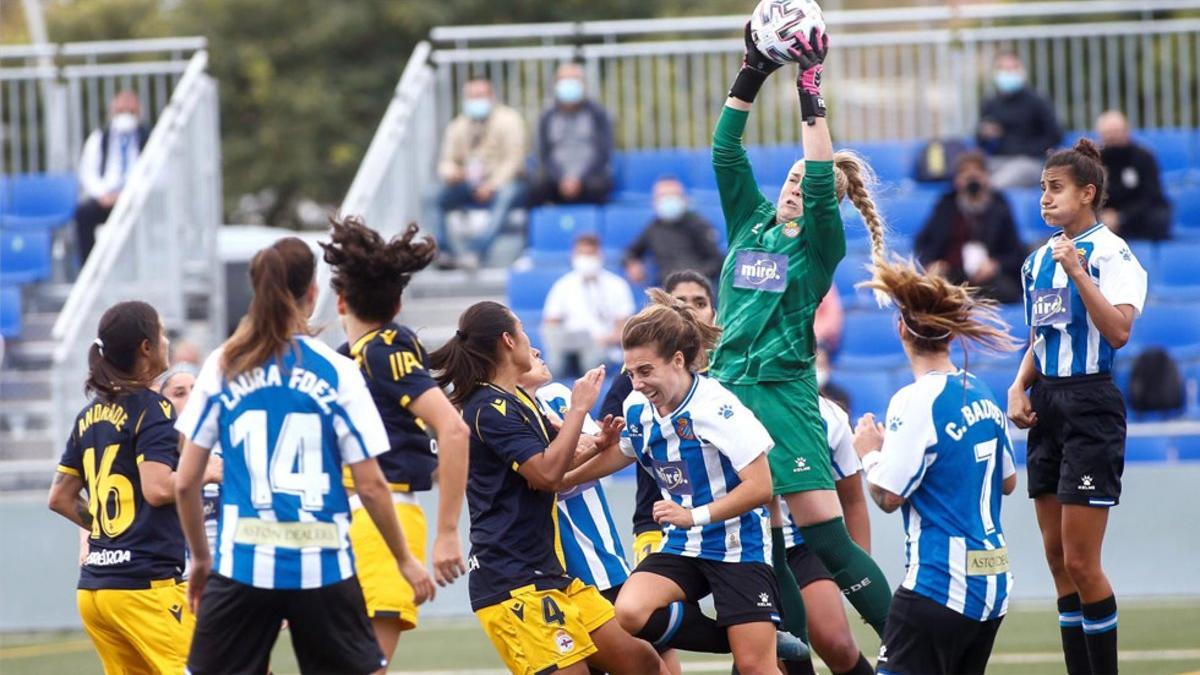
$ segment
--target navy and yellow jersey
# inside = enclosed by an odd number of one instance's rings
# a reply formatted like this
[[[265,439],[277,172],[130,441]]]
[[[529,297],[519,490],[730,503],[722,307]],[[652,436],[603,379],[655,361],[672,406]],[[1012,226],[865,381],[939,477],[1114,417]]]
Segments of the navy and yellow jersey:
[[[484,384],[467,400],[462,413],[470,429],[470,450],[467,495],[470,518],[470,567],[469,592],[474,612],[509,598],[512,590],[533,584],[540,590],[566,588],[572,580],[564,572],[557,532],[555,493],[535,490],[517,470],[522,463],[545,451],[555,436],[555,429],[538,410],[531,396],[519,389],[517,396],[491,384]]]
[[[388,323],[379,329],[367,333],[352,345],[343,345],[337,350],[355,360],[367,382],[369,390],[385,426],[391,450],[377,458],[385,477],[395,491],[410,492],[431,490],[432,476],[437,467],[436,440],[431,437],[424,422],[409,411],[408,406],[427,391],[437,386],[426,365],[427,354],[415,333],[395,323]],[[354,487],[347,471],[344,475],[345,487]]]
[[[185,541],[174,503],[156,508],[146,502],[142,492],[139,465],[146,461],[163,463],[175,470],[179,457],[179,435],[174,428],[176,414],[170,402],[159,394],[144,388],[110,402],[94,399],[76,417],[57,471],[81,478],[88,494],[88,509],[93,521],[89,542],[89,552],[82,567],[78,588],[87,590],[104,589],[149,589],[152,581],[176,578],[183,573],[185,561]]]

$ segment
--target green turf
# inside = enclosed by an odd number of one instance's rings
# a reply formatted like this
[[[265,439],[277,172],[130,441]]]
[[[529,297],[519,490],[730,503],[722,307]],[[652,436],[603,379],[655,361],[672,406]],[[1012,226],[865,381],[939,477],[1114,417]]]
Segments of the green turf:
[[[427,621],[419,631],[402,638],[391,672],[463,669],[501,669],[500,662],[475,621],[462,620],[450,622]],[[1121,604],[1120,642],[1123,650],[1143,659],[1161,650],[1200,650],[1196,627],[1200,624],[1200,600],[1173,602],[1126,601]],[[30,675],[66,673],[102,673],[101,668],[85,636],[79,633],[0,634],[0,673],[7,675]],[[989,673],[1033,675],[1062,673],[1062,663],[1005,663],[1015,655],[1037,658],[1041,654],[1059,653],[1057,618],[1051,606],[1018,606],[1006,619],[1000,631]],[[1177,660],[1122,660],[1122,672],[1128,675],[1155,675],[1200,671],[1200,657]],[[685,672],[729,672],[722,657],[703,654],[689,654],[685,656]],[[286,632],[275,648],[272,664],[275,673],[298,673]],[[854,627],[862,647],[872,662],[879,643],[867,626]]]

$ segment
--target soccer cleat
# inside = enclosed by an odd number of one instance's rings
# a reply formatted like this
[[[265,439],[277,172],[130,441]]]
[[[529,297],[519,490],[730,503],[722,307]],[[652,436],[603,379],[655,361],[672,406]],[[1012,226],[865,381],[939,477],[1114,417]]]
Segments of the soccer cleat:
[[[777,631],[776,636],[776,640],[777,658],[786,661],[797,661],[811,658],[811,650],[809,645],[802,640],[790,633],[785,631]]]

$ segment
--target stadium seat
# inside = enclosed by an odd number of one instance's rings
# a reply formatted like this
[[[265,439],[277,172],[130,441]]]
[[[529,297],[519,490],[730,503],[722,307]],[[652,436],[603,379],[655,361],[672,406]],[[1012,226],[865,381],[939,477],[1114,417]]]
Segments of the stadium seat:
[[[7,202],[0,211],[0,227],[11,230],[55,229],[69,222],[73,215],[77,196],[77,177],[72,174],[28,174],[7,177],[5,188]]]
[[[901,367],[907,363],[897,331],[897,318],[893,312],[877,311],[847,312],[840,349],[837,359],[838,371],[855,370],[875,370],[880,368]]]
[[[22,321],[21,292],[19,287],[15,285],[2,285],[0,289],[0,336],[9,339],[17,337],[21,333]]]
[[[1191,299],[1200,299],[1200,243],[1169,242],[1159,247],[1156,263],[1153,268],[1154,274],[1150,276],[1150,292],[1155,298],[1168,300]]]
[[[605,248],[624,250],[636,239],[655,217],[653,209],[647,204],[636,205],[632,204],[610,204],[602,208],[602,241]]]
[[[1200,419],[1200,362],[1194,362],[1182,368],[1184,381],[1185,394],[1186,404],[1185,415],[1194,419]]]
[[[999,309],[1000,318],[1009,325],[1009,334],[1019,341],[1022,346],[1027,346],[1031,328],[1027,325],[1025,317],[1025,309],[1023,304],[1010,304],[1008,305],[1002,305]]]
[[[1150,279],[1154,279],[1157,273],[1158,253],[1158,247],[1154,242],[1138,240],[1127,242],[1131,251],[1139,263],[1147,272]]]
[[[1135,354],[1148,347],[1157,346],[1166,348],[1176,360],[1186,361],[1200,356],[1200,304],[1192,303],[1156,304],[1135,321],[1130,341],[1136,348],[1126,353]]]
[[[1038,188],[1011,188],[1004,191],[1004,195],[1008,201],[1012,214],[1017,225],[1019,234],[1022,240],[1026,245],[1042,244],[1052,231],[1041,218],[1040,201],[1042,194]]]
[[[1171,204],[1174,223],[1180,231],[1174,234],[1187,236],[1196,234],[1200,227],[1200,186],[1194,185],[1168,186],[1167,197]]]
[[[784,145],[780,146],[751,146],[746,149],[756,179],[762,184],[764,181],[773,185],[781,184],[786,181],[787,176],[795,162],[803,156],[802,148],[796,145]],[[774,199],[778,192],[767,193],[768,198]]]
[[[1134,141],[1147,147],[1155,156],[1162,171],[1166,172],[1190,168],[1195,165],[1200,159],[1193,156],[1193,138],[1194,130],[1165,128],[1161,129],[1142,129],[1133,133]]]
[[[854,288],[856,284],[869,278],[869,274],[865,267],[869,261],[869,253],[848,253],[835,270],[833,282],[846,309],[857,307],[868,307],[873,305],[872,295],[870,291]]]
[[[678,176],[689,189],[709,191],[718,189],[711,158],[711,151],[708,147],[699,149],[684,149],[678,151],[680,164]]]
[[[888,183],[898,183],[910,180],[914,172],[917,156],[924,141],[902,141],[865,142],[852,144],[849,148],[861,154],[868,162],[881,182]]]
[[[588,233],[599,234],[599,208],[589,205],[564,205],[562,206],[546,206],[535,209],[531,212],[530,230],[532,248],[542,250],[570,250],[577,235]]]
[[[1163,462],[1169,459],[1171,446],[1170,439],[1164,436],[1133,436],[1126,439],[1125,462]]]
[[[686,160],[684,152],[676,149],[650,149],[648,150],[631,150],[620,154],[618,186],[621,192],[630,193],[650,194],[654,183],[661,177],[671,175],[687,183],[688,181]]]
[[[536,267],[525,271],[512,271],[509,276],[507,286],[508,306],[516,312],[531,311],[541,312],[545,304],[546,297],[555,281],[570,269],[568,268]]]
[[[536,311],[530,310],[524,310],[516,313],[521,322],[524,330],[529,338],[533,347],[540,349],[544,349],[544,345],[542,341],[541,330],[542,318],[543,314],[540,308]]]
[[[1007,391],[1013,381],[1017,370],[1007,365],[992,365],[971,366],[970,372],[985,384],[989,389],[993,397],[1002,408],[1007,408]]]
[[[29,283],[47,278],[50,274],[51,262],[51,233],[46,230],[11,231],[6,229],[0,232],[0,283],[9,284]]]
[[[890,230],[909,236],[915,236],[925,223],[942,193],[935,189],[918,188],[897,193],[882,195],[877,201]]]
[[[831,375],[831,381],[846,390],[850,399],[850,409],[852,424],[863,414],[873,413],[878,420],[882,421],[886,414],[888,405],[892,396],[901,387],[889,373],[881,371],[865,371],[861,372],[838,370]]]
[[[1176,458],[1180,461],[1200,461],[1200,435],[1191,435],[1187,436],[1183,436],[1172,439],[1176,452]]]

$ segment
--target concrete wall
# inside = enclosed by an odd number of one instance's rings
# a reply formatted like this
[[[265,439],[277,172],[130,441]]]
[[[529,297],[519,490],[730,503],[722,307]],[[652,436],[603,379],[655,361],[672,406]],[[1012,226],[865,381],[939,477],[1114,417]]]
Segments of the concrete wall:
[[[1126,470],[1123,503],[1113,511],[1105,549],[1105,567],[1120,596],[1200,596],[1200,576],[1171,573],[1191,568],[1200,557],[1200,538],[1196,537],[1198,512],[1192,492],[1200,483],[1200,463],[1153,466],[1133,465]],[[0,497],[0,530],[5,544],[0,559],[0,631],[79,628],[74,596],[77,552],[76,528],[46,509],[43,494]],[[1016,580],[1013,594],[1021,600],[1053,598],[1053,588],[1045,565],[1031,501],[1024,497],[1024,484],[1004,504],[1003,521]],[[894,585],[903,577],[903,536],[900,514],[886,515],[871,506],[874,555]],[[437,599],[423,609],[427,616],[458,616],[470,614],[465,580],[440,591]],[[608,489],[609,501],[619,526],[629,526],[634,494],[633,481],[617,480]],[[427,514],[435,514],[436,500],[431,494],[422,499]],[[465,520],[461,531],[467,533]]]

